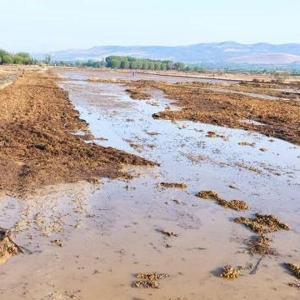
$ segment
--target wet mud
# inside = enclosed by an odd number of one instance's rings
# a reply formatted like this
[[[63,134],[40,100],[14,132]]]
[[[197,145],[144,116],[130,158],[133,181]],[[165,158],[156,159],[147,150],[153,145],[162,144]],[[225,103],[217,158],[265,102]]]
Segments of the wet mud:
[[[0,227],[10,228],[12,242],[29,250],[21,255],[14,255],[1,266],[0,278],[2,283],[0,297],[9,300],[56,299],[129,299],[189,300],[201,298],[208,299],[298,299],[297,278],[283,265],[287,262],[295,263],[300,260],[299,251],[300,235],[299,212],[300,146],[254,132],[186,120],[153,119],[152,115],[168,110],[180,111],[181,107],[158,88],[148,87],[145,91],[150,97],[136,101],[126,89],[131,88],[126,81],[131,81],[130,74],[114,72],[79,70],[56,70],[47,80],[53,80],[60,90],[68,92],[68,100],[80,119],[86,120],[84,128],[70,133],[87,144],[99,148],[112,149],[118,153],[157,163],[157,167],[149,168],[144,164],[119,167],[118,157],[113,162],[125,176],[91,176],[88,181],[77,181],[43,186],[25,199],[5,195],[0,202]],[[163,77],[136,75],[133,80],[156,81],[159,85]],[[247,205],[248,210],[225,209],[229,203]],[[174,84],[183,79],[164,77],[164,84]],[[238,218],[255,228],[254,233],[249,226],[232,222]],[[37,151],[45,152],[43,143],[37,143]],[[200,191],[209,192],[201,199],[195,195]],[[246,203],[234,202],[229,199],[244,199]],[[227,276],[238,280],[226,280]]]
[[[188,120],[217,125],[256,131],[272,137],[280,138],[295,143],[300,144],[300,106],[299,102],[291,100],[281,101],[282,100],[271,101],[260,99],[242,94],[238,94],[211,90],[207,88],[208,84],[200,83],[183,83],[179,84],[161,83],[150,81],[141,81],[127,84],[133,85],[135,93],[143,98],[146,90],[150,88],[160,89],[182,109],[178,110],[166,110],[152,115],[157,119],[180,120]],[[244,120],[248,120],[260,123],[259,125],[254,123],[244,122]],[[247,92],[251,93],[251,90]]]
[[[87,133],[92,138],[85,121],[80,119],[79,114],[74,108],[69,99],[67,93],[57,86],[55,79],[40,71],[26,71],[13,84],[0,91],[0,139],[1,143],[0,152],[0,189],[5,192],[16,193],[23,193],[29,190],[33,190],[42,186],[66,182],[75,182],[81,180],[91,180],[95,177],[130,177],[121,169],[124,164],[140,165],[153,165],[155,164],[137,156],[110,148],[105,148],[95,144],[94,142],[86,143]],[[83,131],[85,135],[75,135],[79,131]]]

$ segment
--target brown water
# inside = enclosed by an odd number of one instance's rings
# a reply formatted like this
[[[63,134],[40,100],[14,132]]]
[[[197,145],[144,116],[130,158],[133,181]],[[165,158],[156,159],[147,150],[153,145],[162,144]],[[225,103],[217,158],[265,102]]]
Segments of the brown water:
[[[151,115],[168,107],[175,110],[161,92],[155,90],[150,101],[133,101],[125,92],[123,87],[113,84],[91,83],[71,80],[61,84],[70,94],[71,100],[88,123],[99,144],[124,150],[158,162],[161,166],[154,168],[134,168],[129,171],[138,177],[130,181],[114,180],[104,180],[97,186],[85,182],[49,187],[24,200],[19,200],[7,197],[1,200],[0,226],[7,228],[13,227],[15,240],[29,251],[24,254],[13,258],[0,268],[0,299],[133,299],[182,299],[299,299],[299,289],[288,287],[288,283],[296,280],[280,265],[285,262],[300,262],[300,217],[300,147],[275,139],[270,139],[260,134],[190,122],[173,122],[153,119]],[[238,265],[256,264],[260,258],[248,255],[244,241],[253,234],[231,220],[236,216],[251,215],[256,212],[272,213],[291,226],[291,231],[273,234],[274,245],[280,255],[275,257],[263,257],[255,275],[244,272],[243,276],[233,282],[216,277],[219,268],[227,264]],[[240,213],[225,209],[208,200],[201,200],[194,195],[201,190],[215,190],[225,199],[243,199],[251,206],[250,212]],[[167,273],[171,276],[161,281],[161,287],[157,290],[132,288],[135,273],[153,271]],[[187,190],[163,189],[158,186],[159,182],[181,182],[188,185]],[[70,79],[87,79],[87,73],[72,72],[60,74]],[[177,233],[178,237],[166,237],[159,233],[160,229]],[[214,131],[224,138],[207,138],[207,131]],[[62,248],[51,242],[56,239],[62,240]],[[252,147],[239,145],[239,142],[255,143]],[[104,75],[99,72],[98,78]]]

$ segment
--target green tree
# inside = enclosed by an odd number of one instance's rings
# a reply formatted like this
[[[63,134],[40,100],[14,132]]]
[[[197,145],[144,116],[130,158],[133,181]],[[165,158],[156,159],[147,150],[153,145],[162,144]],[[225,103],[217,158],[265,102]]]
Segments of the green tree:
[[[7,54],[3,56],[2,59],[3,64],[12,64],[13,62],[13,57],[11,55]]]
[[[15,55],[16,56],[17,56],[22,64],[24,64],[28,65],[33,63],[33,59],[32,58],[28,53],[24,52],[20,52]]]

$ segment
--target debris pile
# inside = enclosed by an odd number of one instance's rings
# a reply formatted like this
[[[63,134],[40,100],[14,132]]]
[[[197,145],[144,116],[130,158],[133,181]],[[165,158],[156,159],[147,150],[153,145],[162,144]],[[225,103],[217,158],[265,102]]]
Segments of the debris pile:
[[[234,220],[236,223],[245,225],[246,226],[256,233],[262,235],[268,233],[275,232],[281,230],[290,230],[289,226],[279,221],[280,220],[272,215],[263,215],[256,213],[254,218],[239,217]]]
[[[161,187],[166,188],[171,188],[186,189],[187,187],[187,185],[183,183],[173,183],[161,182],[160,185]]]
[[[226,208],[229,208],[237,211],[241,211],[248,210],[249,208],[248,204],[244,201],[240,200],[232,200],[228,201],[221,198],[216,192],[212,191],[202,191],[198,193],[197,192],[196,196],[203,199],[207,199],[216,201],[217,204]]]
[[[270,255],[276,255],[277,253],[275,249],[271,248],[271,244],[272,240],[264,235],[258,235],[260,236],[255,236],[250,239],[247,244],[248,244],[248,250],[251,255],[263,255],[261,256]]]
[[[12,240],[8,231],[3,229],[0,229],[0,264],[5,263],[7,260],[13,256],[18,255],[18,254],[23,252],[19,246],[15,243]]]
[[[241,272],[240,268],[235,268],[230,265],[225,265],[227,266],[224,266],[220,275],[220,277],[221,277],[225,279],[232,279],[230,280],[236,279],[240,276]]]
[[[300,279],[300,265],[292,264],[293,263],[289,263],[285,264],[287,268],[296,278]]]
[[[159,288],[160,284],[160,280],[169,277],[169,275],[164,273],[159,273],[153,272],[155,273],[139,273],[135,275],[136,279],[133,283],[133,287],[142,288],[151,288],[155,289]]]

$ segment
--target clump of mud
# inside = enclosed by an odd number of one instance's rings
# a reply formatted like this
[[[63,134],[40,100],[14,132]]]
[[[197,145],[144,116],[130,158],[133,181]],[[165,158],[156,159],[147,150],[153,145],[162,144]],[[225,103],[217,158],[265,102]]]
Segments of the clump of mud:
[[[299,289],[300,289],[300,282],[292,282],[287,284],[291,287],[293,287]]]
[[[58,239],[54,239],[56,240],[52,240],[51,242],[54,246],[55,245],[59,247],[63,247],[63,243],[62,240]]]
[[[221,206],[223,206],[223,207],[232,209],[237,211],[241,211],[248,210],[249,208],[248,204],[244,201],[240,200],[232,200],[228,201],[226,200],[220,199],[216,202]]]
[[[55,77],[50,77],[45,73],[29,71],[25,72],[19,79],[11,85],[0,91],[0,189],[12,194],[18,195],[45,185],[83,180],[99,177],[115,178],[119,177],[130,178],[129,174],[122,171],[123,164],[142,165],[155,165],[140,157],[111,148],[102,147],[93,143],[86,143],[84,137],[75,135],[78,131],[89,133],[86,122],[80,119],[79,114],[74,108],[66,92],[57,86]]]
[[[13,242],[8,231],[3,229],[0,229],[0,264],[1,264],[5,263],[8,259],[23,252],[19,246]]]
[[[187,185],[183,183],[173,183],[161,182],[160,185],[161,187],[166,188],[171,188],[186,189],[187,187]]]
[[[238,144],[242,146],[246,146],[253,147],[255,146],[255,143],[243,142],[239,142]]]
[[[264,256],[268,255],[269,256],[273,255],[277,255],[277,253],[275,249],[271,247],[271,244],[272,240],[266,236],[264,235],[258,235],[260,236],[255,236],[250,239],[247,244],[248,244],[248,250],[251,255],[259,255]]]
[[[300,265],[290,263],[286,263],[285,265],[288,270],[297,278],[300,279]]]
[[[135,275],[136,279],[133,283],[133,287],[142,288],[151,288],[155,289],[159,288],[160,284],[160,280],[169,277],[169,275],[164,273],[159,273],[153,272],[155,273],[139,273]]]
[[[248,210],[249,208],[248,204],[244,201],[240,200],[232,200],[228,201],[221,198],[216,192],[212,191],[202,191],[198,193],[197,192],[196,196],[203,199],[207,199],[216,201],[217,204],[226,208],[229,208],[237,211],[241,211]]]
[[[167,231],[162,229],[157,229],[157,233],[158,232],[168,237],[178,237],[178,234],[175,233],[171,231]]]
[[[283,230],[290,230],[289,226],[282,222],[277,218],[272,215],[263,215],[256,213],[254,218],[239,217],[234,220],[236,223],[245,225],[247,227],[258,235],[253,237],[247,242],[248,250],[251,255],[259,255],[263,256],[268,255],[277,255],[277,251],[271,247],[272,240],[265,235],[267,234]]]
[[[219,138],[226,139],[224,135],[217,134],[216,132],[212,131],[208,131],[206,135],[206,137],[213,138]]]
[[[235,268],[230,265],[225,265],[227,266],[224,266],[220,275],[220,277],[221,277],[225,279],[231,279],[229,280],[237,279],[241,274],[241,269],[239,268]]]
[[[127,91],[125,92],[129,93],[130,97],[135,100],[147,100],[151,98],[151,96],[147,93],[137,88],[129,88],[125,90]]]
[[[196,196],[204,199],[216,200],[216,202],[219,198],[220,200],[220,198],[217,192],[211,191],[202,191],[198,193],[197,192]]]
[[[281,230],[288,230],[290,229],[288,225],[279,221],[280,220],[272,215],[262,215],[257,213],[256,215],[255,213],[255,218],[251,218],[241,217],[235,219],[234,222],[239,223],[237,224],[242,224],[249,228],[256,233],[262,235],[268,233],[275,232]]]

